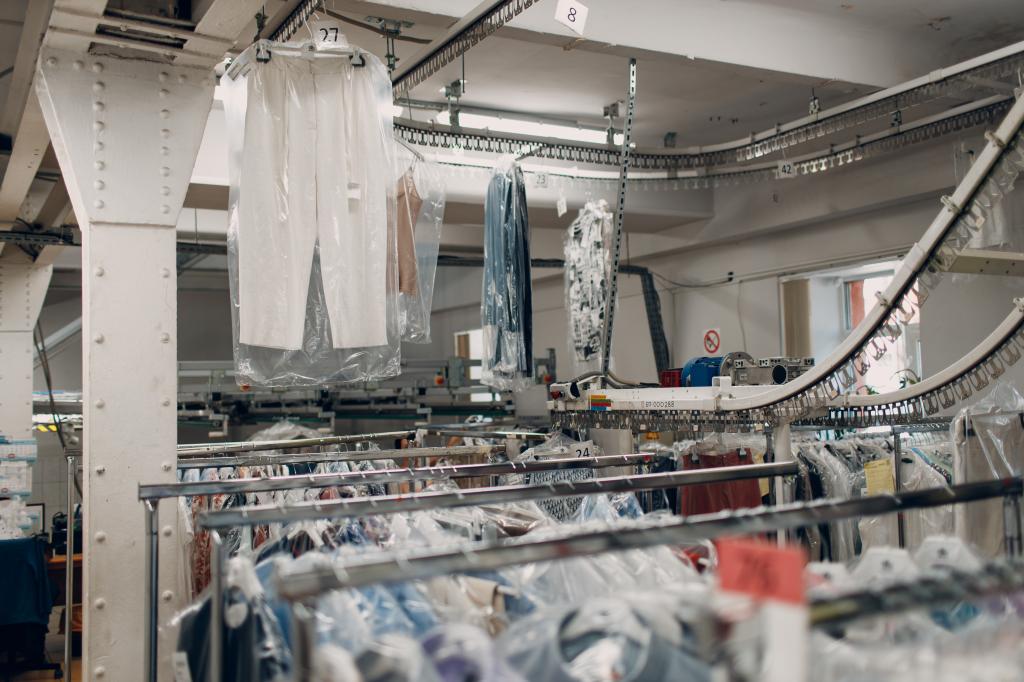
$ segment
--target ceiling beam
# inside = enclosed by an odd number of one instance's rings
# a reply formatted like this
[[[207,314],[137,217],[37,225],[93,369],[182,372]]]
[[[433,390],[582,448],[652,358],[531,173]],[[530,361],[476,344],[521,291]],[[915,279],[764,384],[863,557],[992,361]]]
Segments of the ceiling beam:
[[[589,14],[583,39],[556,22],[547,2],[519,16],[511,27],[500,29],[503,37],[543,43],[560,42],[565,48],[639,55],[655,53],[759,69],[830,81],[834,80],[885,87],[916,77],[944,65],[943,55],[924,42],[881,26],[870,26],[847,15],[758,4],[696,0],[647,0],[639,17],[636,4],[610,0],[588,0]],[[360,11],[388,16],[403,12],[457,19],[473,9],[478,0],[380,0],[376,2],[357,2]]]

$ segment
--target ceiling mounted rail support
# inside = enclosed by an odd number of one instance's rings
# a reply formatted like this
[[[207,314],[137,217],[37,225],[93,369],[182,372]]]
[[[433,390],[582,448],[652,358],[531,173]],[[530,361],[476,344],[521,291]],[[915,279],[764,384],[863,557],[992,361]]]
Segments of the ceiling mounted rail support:
[[[534,0],[485,0],[441,36],[433,41],[420,53],[410,59],[408,64],[397,71],[393,78],[393,89],[396,102],[407,96],[412,89],[464,54],[471,48],[492,34],[534,4]]]
[[[269,39],[276,42],[287,42],[309,18],[318,9],[322,6],[323,0],[302,0],[298,6],[283,20],[270,36]]]
[[[623,131],[623,138],[620,156],[619,181],[615,228],[612,244],[610,278],[602,332],[602,371],[607,374],[610,366],[614,318],[617,299],[617,287],[626,200],[627,183],[631,150],[631,135],[636,103],[637,77],[637,59],[630,58],[628,67],[627,108]],[[608,137],[613,138],[614,134],[610,132]]]

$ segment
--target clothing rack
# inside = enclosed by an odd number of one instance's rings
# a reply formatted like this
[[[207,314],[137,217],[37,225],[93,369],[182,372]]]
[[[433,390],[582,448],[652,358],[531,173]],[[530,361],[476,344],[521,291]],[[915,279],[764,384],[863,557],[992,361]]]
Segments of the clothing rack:
[[[296,629],[293,661],[297,680],[310,680],[312,644],[315,640],[312,621],[304,602],[326,591],[504,568],[512,565],[555,560],[670,544],[681,544],[732,535],[743,535],[782,530],[829,521],[888,513],[902,509],[916,509],[1024,494],[1024,478],[1014,478],[966,484],[951,487],[838,501],[824,500],[756,510],[741,510],[702,515],[666,523],[624,523],[608,530],[567,533],[560,536],[532,541],[470,546],[455,550],[412,552],[381,552],[377,558],[355,557],[346,562],[306,569],[280,571],[275,578],[278,595],[292,602],[292,611]],[[223,654],[222,642],[211,642],[211,671],[220,672]],[[222,616],[223,606],[215,601],[211,606],[215,624]],[[223,545],[216,531],[211,531],[219,557],[223,559]],[[1018,516],[1015,533],[1021,534],[1021,520]],[[216,562],[214,570],[223,571]],[[222,576],[218,576],[218,585],[222,585]]]
[[[363,450],[336,452],[324,452],[284,455],[254,455],[231,457],[202,457],[179,459],[177,466],[178,470],[224,467],[281,465],[287,464],[367,461],[385,459],[411,459],[444,457],[453,458],[461,458],[487,455],[506,451],[506,445],[481,445],[475,446],[431,447],[379,450]]]
[[[348,501],[294,505],[283,507],[258,506],[237,511],[204,512],[199,519],[199,527],[210,531],[212,551],[211,566],[211,623],[218,623],[223,621],[223,598],[225,566],[228,558],[219,531],[231,527],[293,522],[303,520],[334,519],[432,509],[508,503],[526,500],[550,499],[561,497],[666,488],[695,484],[796,475],[800,469],[794,461],[653,474],[646,474],[579,481],[562,481],[541,485],[500,486],[462,491],[354,498]],[[210,661],[209,680],[220,680],[223,667],[223,634],[220,628],[213,627],[210,634]],[[151,528],[150,543],[156,543],[155,524],[148,520],[153,518],[154,500],[147,500],[147,533]],[[147,586],[149,602],[154,602],[156,574],[151,572],[147,579],[152,582]],[[156,652],[156,633],[151,629],[152,651]],[[156,675],[155,652],[149,668],[152,675]],[[149,626],[155,627],[155,608]],[[303,647],[296,640],[296,652]]]
[[[453,550],[410,552],[379,552],[376,557],[357,556],[343,564],[284,572],[277,577],[278,595],[292,601],[308,599],[328,590],[353,588],[376,584],[428,578],[442,575],[494,570],[518,564],[554,560],[670,544],[676,545],[735,535],[747,535],[777,531],[865,516],[874,516],[903,510],[922,509],[1024,494],[1024,479],[1018,477],[963,484],[947,487],[842,500],[820,500],[752,510],[739,510],[700,515],[674,521],[653,523],[643,520],[600,531],[571,532],[540,540],[475,546]],[[1019,534],[1021,523],[1019,518],[1011,532]]]
[[[811,625],[818,627],[836,626],[867,617],[904,612],[908,610],[955,604],[968,599],[984,598],[1024,591],[1024,559],[1018,556],[986,563],[980,570],[968,571],[951,568],[915,579],[898,581],[881,588],[871,588],[848,592],[835,596],[811,598],[809,605]]]
[[[221,530],[236,527],[326,519],[357,518],[363,516],[449,508],[513,503],[522,501],[657,489],[664,489],[696,484],[795,475],[800,470],[795,462],[780,462],[661,473],[644,474],[570,481],[557,481],[541,485],[513,485],[484,487],[451,492],[443,491],[344,499],[322,502],[299,503],[287,506],[264,505],[201,513],[198,526],[207,530]]]

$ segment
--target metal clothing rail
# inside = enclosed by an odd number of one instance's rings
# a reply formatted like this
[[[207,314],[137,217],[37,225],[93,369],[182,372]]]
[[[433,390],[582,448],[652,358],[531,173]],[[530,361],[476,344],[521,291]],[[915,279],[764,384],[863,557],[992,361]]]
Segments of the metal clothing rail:
[[[764,478],[798,474],[799,468],[795,462],[780,462],[662,473],[643,474],[572,481],[557,481],[542,485],[519,485],[495,486],[454,491],[435,491],[404,495],[391,495],[294,504],[287,506],[265,505],[202,513],[198,521],[199,527],[209,530],[220,530],[237,527],[311,520],[353,518],[372,515],[509,503],[586,495],[664,489],[694,484]]]
[[[898,581],[881,588],[864,589],[827,597],[811,597],[809,605],[811,626],[824,627],[841,625],[858,619],[956,603],[966,600],[990,597],[1024,591],[1024,559],[1018,556],[986,563],[980,570],[968,571],[950,568],[914,579]]]
[[[177,466],[178,470],[220,467],[286,465],[290,464],[309,463],[368,461],[387,459],[449,457],[454,458],[470,457],[505,452],[506,447],[503,443],[496,445],[435,447],[312,453],[284,455],[252,455],[180,459]]]
[[[540,472],[641,465],[653,462],[656,456],[647,454],[629,454],[586,457],[566,457],[532,461],[410,467],[324,474],[298,475],[160,484],[139,484],[139,500],[154,500],[178,497],[279,491],[303,488],[314,489],[357,484],[392,483],[454,478],[523,474]]]
[[[745,535],[776,531],[865,516],[873,516],[902,510],[921,509],[1024,494],[1024,481],[1019,477],[917,491],[844,500],[824,500],[748,510],[740,510],[695,516],[666,523],[635,522],[600,531],[572,532],[538,540],[487,545],[479,544],[446,551],[382,552],[373,557],[354,557],[345,563],[300,570],[284,570],[277,577],[278,596],[295,601],[314,597],[326,591],[478,571],[494,570],[518,564],[540,562],[669,544],[682,544],[733,535]],[[1021,521],[1018,517],[1013,533],[1021,533]]]
[[[179,459],[184,456],[223,453],[247,452],[304,448],[390,438],[398,438],[416,433],[414,429],[399,431],[392,431],[379,433],[357,434],[311,438],[265,441],[250,441],[227,443],[199,443],[178,445],[177,450]]]

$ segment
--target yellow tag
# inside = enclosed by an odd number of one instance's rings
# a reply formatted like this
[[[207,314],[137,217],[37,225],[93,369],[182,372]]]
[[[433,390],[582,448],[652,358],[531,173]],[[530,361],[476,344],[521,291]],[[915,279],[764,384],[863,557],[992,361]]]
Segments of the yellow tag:
[[[868,495],[887,494],[891,494],[895,492],[895,488],[893,470],[891,460],[887,459],[882,459],[866,463],[864,468],[866,481],[866,487]]]

